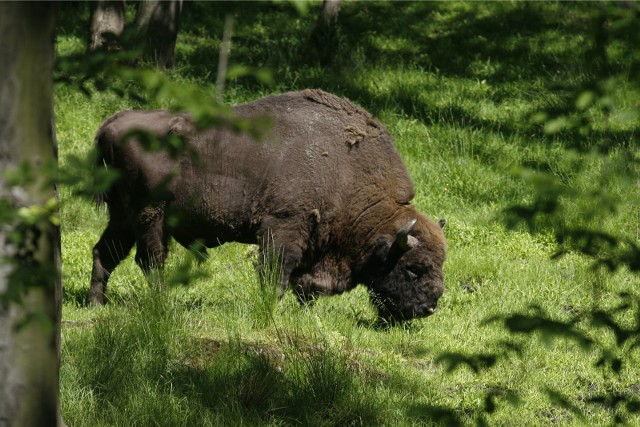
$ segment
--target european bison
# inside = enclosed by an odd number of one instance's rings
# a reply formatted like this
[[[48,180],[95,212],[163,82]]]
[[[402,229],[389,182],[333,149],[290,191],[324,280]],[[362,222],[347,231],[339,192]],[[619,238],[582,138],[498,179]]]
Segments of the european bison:
[[[267,97],[233,109],[239,118],[269,118],[271,125],[258,141],[249,135],[221,125],[198,131],[189,115],[162,110],[146,111],[122,111],[109,118],[99,129],[96,138],[101,163],[120,172],[120,178],[104,196],[111,216],[105,231],[93,250],[93,266],[89,297],[91,303],[103,304],[106,284],[111,273],[136,243],[136,263],[147,273],[153,266],[161,268],[167,256],[167,244],[170,236],[186,248],[197,242],[209,248],[230,241],[259,244],[263,269],[278,260],[280,285],[291,287],[302,302],[319,295],[339,294],[361,284],[367,286],[382,318],[407,319],[431,315],[443,291],[443,265],[447,248],[441,225],[416,210],[410,203],[414,195],[411,180],[387,130],[366,111],[347,100],[319,90],[304,90]],[[183,138],[187,147],[176,155],[167,149],[151,151],[145,148],[143,132],[163,137],[174,134]]]

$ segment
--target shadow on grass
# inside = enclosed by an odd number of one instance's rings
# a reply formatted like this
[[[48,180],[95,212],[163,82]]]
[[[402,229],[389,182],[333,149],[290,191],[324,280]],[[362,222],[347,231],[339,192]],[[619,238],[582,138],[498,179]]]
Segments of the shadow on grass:
[[[173,374],[173,384],[177,393],[189,399],[196,396],[204,408],[231,421],[244,414],[254,414],[266,423],[271,422],[308,425],[374,425],[381,422],[385,408],[369,395],[347,358],[333,351],[316,346],[303,348],[295,345],[283,349],[262,344],[249,344],[236,341],[223,342],[208,340],[198,340],[195,344],[198,350],[189,353],[189,357]]]

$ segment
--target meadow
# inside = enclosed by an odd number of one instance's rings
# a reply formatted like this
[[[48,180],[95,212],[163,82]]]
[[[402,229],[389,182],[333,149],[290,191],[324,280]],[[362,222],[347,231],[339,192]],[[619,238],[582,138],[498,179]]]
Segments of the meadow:
[[[191,254],[173,242],[164,281],[175,284],[161,291],[149,284],[130,256],[114,273],[108,288],[109,304],[99,309],[86,306],[93,249],[106,223],[108,215],[70,185],[60,188],[64,292],[61,385],[62,412],[69,426],[374,425],[640,425],[640,309],[638,245],[640,241],[640,173],[638,151],[640,53],[628,26],[638,20],[632,11],[609,4],[550,2],[345,2],[330,46],[331,62],[318,64],[308,42],[321,3],[305,3],[305,14],[288,2],[185,2],[176,51],[176,66],[163,74],[171,82],[189,85],[201,99],[215,99],[216,67],[225,14],[234,14],[234,29],[230,58],[236,77],[225,82],[224,102],[234,106],[269,94],[316,87],[348,98],[368,110],[389,129],[413,179],[416,195],[413,203],[432,218],[447,218],[446,290],[434,316],[399,325],[381,325],[363,287],[342,295],[319,299],[312,307],[301,307],[290,293],[279,300],[260,286],[254,267],[256,247],[229,243],[209,251],[206,263],[193,263]],[[78,160],[89,157],[97,127],[111,114],[127,108],[171,108],[177,104],[174,92],[143,93],[144,100],[89,86],[89,97],[74,84],[58,83],[54,95],[61,169],[81,170]],[[87,3],[63,3],[59,9],[57,56],[83,55],[88,37],[89,9]]]

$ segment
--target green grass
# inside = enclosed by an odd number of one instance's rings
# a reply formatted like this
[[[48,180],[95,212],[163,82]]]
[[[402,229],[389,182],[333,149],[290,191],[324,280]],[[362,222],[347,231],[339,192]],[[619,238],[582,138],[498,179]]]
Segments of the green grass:
[[[624,394],[640,401],[639,352],[632,339],[617,347],[613,328],[594,325],[589,318],[594,309],[607,310],[629,331],[637,322],[638,275],[623,267],[612,273],[592,268],[594,260],[574,250],[555,260],[555,236],[568,224],[579,224],[612,233],[628,245],[639,243],[637,140],[638,118],[639,90],[632,72],[640,54],[612,36],[607,72],[618,77],[609,94],[610,115],[595,107],[585,113],[593,125],[587,133],[573,127],[548,135],[536,113],[560,114],[598,74],[590,53],[593,49],[593,4],[525,2],[456,3],[428,2],[346,2],[341,12],[336,59],[328,67],[312,62],[306,43],[320,3],[312,3],[304,16],[287,3],[186,3],[171,81],[197,85],[202,96],[213,96],[220,36],[226,10],[236,11],[231,63],[272,71],[275,85],[264,86],[251,76],[228,82],[224,100],[233,105],[268,94],[315,86],[348,97],[373,113],[392,132],[415,185],[417,207],[434,218],[447,218],[446,291],[434,316],[399,326],[381,326],[363,288],[301,308],[290,293],[277,302],[261,286],[255,271],[256,247],[231,244],[210,251],[206,263],[193,265],[194,281],[160,291],[148,284],[130,256],[116,271],[109,283],[109,305],[96,310],[85,306],[91,267],[91,250],[107,221],[106,213],[65,186],[61,190],[64,295],[61,382],[62,410],[67,423],[74,426],[365,425],[473,425],[484,420],[488,425],[606,425],[620,419],[636,426],[640,420],[634,408],[590,402],[593,397]],[[168,107],[174,99],[150,97],[149,104],[97,90],[89,99],[73,86],[57,85],[54,93],[61,167],[72,168],[72,156],[87,157],[96,130],[105,118],[121,109]],[[505,208],[531,203],[552,184],[527,177],[522,168],[533,168],[569,190],[559,198],[559,218],[537,218],[533,235],[524,227],[504,228]],[[541,332],[511,333],[500,319],[518,313],[568,322],[595,342],[586,352],[574,339]],[[84,52],[89,7],[78,3],[61,4],[57,51],[61,55]],[[191,259],[189,253],[174,243],[166,270],[167,282],[177,281]],[[601,348],[612,349],[604,366],[597,366]],[[453,356],[467,356],[467,362],[448,370]],[[618,373],[610,368],[617,357],[624,361]],[[614,311],[624,301],[635,301],[629,309]],[[619,295],[629,291],[636,300]]]

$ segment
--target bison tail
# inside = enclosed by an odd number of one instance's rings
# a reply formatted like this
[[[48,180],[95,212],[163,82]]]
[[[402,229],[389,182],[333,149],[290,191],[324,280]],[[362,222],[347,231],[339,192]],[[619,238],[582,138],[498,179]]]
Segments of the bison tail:
[[[95,196],[94,201],[97,207],[101,207],[106,203],[108,199],[107,194],[106,192],[99,192],[95,194]]]
[[[109,180],[106,170],[110,165],[113,158],[113,147],[101,128],[96,135],[94,143],[96,152],[95,161],[95,169],[93,174],[94,182],[94,188],[97,190],[95,194],[94,199],[96,206],[100,207],[109,202],[110,194],[113,190],[111,180]],[[105,183],[109,183],[108,188],[101,191],[99,191],[105,187]]]

